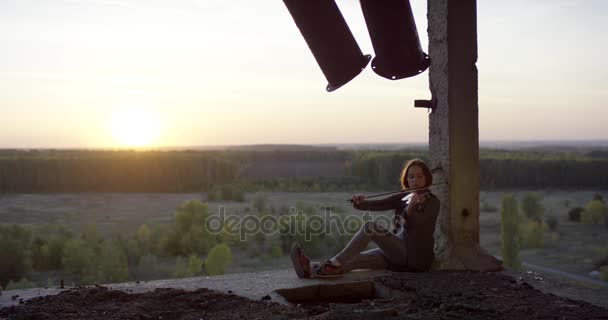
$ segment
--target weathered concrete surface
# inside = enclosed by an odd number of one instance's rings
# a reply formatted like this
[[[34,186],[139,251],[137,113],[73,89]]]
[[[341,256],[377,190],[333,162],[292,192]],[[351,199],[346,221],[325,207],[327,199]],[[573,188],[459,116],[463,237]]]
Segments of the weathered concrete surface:
[[[269,295],[272,301],[286,304],[283,298],[277,294],[275,290],[336,284],[344,284],[371,281],[387,275],[401,279],[409,279],[416,282],[429,280],[436,276],[432,273],[397,273],[381,270],[374,271],[366,270],[359,270],[347,274],[342,278],[330,280],[312,279],[299,279],[291,269],[248,273],[232,274],[219,276],[161,280],[136,283],[132,282],[119,284],[104,285],[110,288],[132,293],[151,291],[157,288],[179,288],[187,290],[195,290],[201,288],[207,288],[226,293],[230,291],[235,294],[259,301],[264,296]],[[583,300],[599,306],[608,307],[608,290],[600,288],[593,288],[567,283],[560,279],[552,279],[549,275],[530,272],[517,272],[510,270],[504,270],[496,274],[504,274],[528,283],[540,291],[577,300]],[[56,288],[37,288],[33,289],[4,291],[0,297],[0,308],[18,304],[19,299],[28,299],[41,296],[57,294],[63,290]],[[397,292],[385,292],[376,296],[396,296]],[[453,289],[453,283],[445,283],[446,288]],[[10,298],[15,295],[20,295],[15,301]]]
[[[430,88],[436,108],[430,115],[430,124],[429,135],[431,163],[431,168],[440,168],[434,176],[438,185],[433,191],[441,199],[441,209],[438,219],[435,237],[436,269],[463,269],[485,271],[500,269],[501,263],[483,250],[479,245],[479,161],[478,108],[477,47],[476,0],[428,0],[429,52],[431,60],[429,75]]]
[[[282,298],[273,291],[277,290],[322,284],[368,281],[391,272],[384,270],[356,270],[347,274],[343,277],[332,279],[299,279],[292,269],[284,269],[251,273],[245,273],[178,279],[159,280],[136,283],[134,282],[106,285],[112,289],[135,293],[150,291],[159,288],[172,288],[190,290],[195,290],[201,288],[206,288],[226,293],[231,293],[255,300],[259,300],[268,294],[274,301],[285,303]],[[34,297],[57,294],[66,289],[52,288],[37,288],[32,289],[4,291],[0,299],[0,307],[4,307],[18,304],[20,299],[29,299]],[[17,295],[20,296],[14,300],[10,297]]]

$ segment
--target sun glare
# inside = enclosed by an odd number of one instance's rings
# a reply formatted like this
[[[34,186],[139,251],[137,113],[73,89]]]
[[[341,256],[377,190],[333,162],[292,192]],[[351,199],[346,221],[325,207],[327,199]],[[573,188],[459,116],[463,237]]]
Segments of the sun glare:
[[[148,147],[153,146],[161,131],[161,124],[160,117],[151,110],[143,108],[122,108],[113,113],[110,125],[114,140],[122,147]]]

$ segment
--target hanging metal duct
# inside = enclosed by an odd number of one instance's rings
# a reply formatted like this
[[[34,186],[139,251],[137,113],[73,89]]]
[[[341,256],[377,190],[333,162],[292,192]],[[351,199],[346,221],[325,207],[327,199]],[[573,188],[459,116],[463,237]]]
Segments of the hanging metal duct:
[[[363,54],[334,0],[283,0],[328,82],[326,89],[329,92],[334,91],[354,78],[368,65],[371,56]]]
[[[412,10],[408,0],[360,0],[361,6],[376,56],[372,62],[372,68],[376,74],[388,79],[395,80],[415,76],[428,68],[430,60],[422,50]]]

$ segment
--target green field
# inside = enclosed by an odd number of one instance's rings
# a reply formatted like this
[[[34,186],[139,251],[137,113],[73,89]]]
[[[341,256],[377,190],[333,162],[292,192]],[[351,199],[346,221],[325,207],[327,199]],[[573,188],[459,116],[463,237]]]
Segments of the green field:
[[[90,193],[86,194],[5,194],[0,196],[0,221],[6,224],[39,225],[58,224],[67,226],[77,234],[82,232],[90,225],[95,225],[100,234],[107,237],[120,234],[126,237],[134,234],[142,224],[150,226],[168,224],[172,222],[175,210],[180,205],[191,200],[206,201],[206,193],[175,194],[129,193]],[[500,209],[502,197],[506,194],[512,194],[519,198],[530,192],[538,195],[545,210],[545,220],[552,216],[557,219],[558,225],[555,232],[545,231],[543,248],[525,249],[519,254],[523,261],[585,276],[595,268],[593,262],[598,258],[600,250],[608,246],[608,230],[602,225],[594,225],[568,221],[568,211],[574,207],[584,207],[597,193],[608,199],[608,191],[540,191],[514,190],[497,192],[481,191],[480,198],[484,210],[480,214],[480,233],[481,245],[493,254],[500,255]],[[361,215],[360,211],[354,210],[346,200],[350,198],[350,193],[299,193],[260,192],[246,194],[244,202],[224,201],[212,201],[208,203],[211,214],[218,214],[220,206],[225,208],[227,214],[242,215],[255,212],[255,199],[263,199],[266,213],[277,215],[291,207],[321,215],[325,206],[331,206],[335,214],[343,217],[347,215]],[[277,236],[263,240],[257,239],[255,244],[243,248],[233,247],[234,260],[226,272],[242,272],[289,267],[288,257],[270,254],[272,244],[276,242]],[[325,250],[314,250],[315,258],[327,258],[337,251],[341,244],[328,243]],[[164,269],[170,270],[174,262],[170,259],[161,260],[157,263],[165,265]],[[392,211],[378,214],[392,216]],[[363,193],[370,194],[377,192],[370,191]]]

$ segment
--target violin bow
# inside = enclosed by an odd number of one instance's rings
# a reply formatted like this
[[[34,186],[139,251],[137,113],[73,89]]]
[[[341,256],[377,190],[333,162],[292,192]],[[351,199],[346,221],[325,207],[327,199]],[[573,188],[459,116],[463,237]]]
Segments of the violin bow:
[[[371,198],[376,197],[393,194],[399,193],[416,191],[421,190],[427,189],[432,186],[434,186],[437,184],[433,184],[428,186],[419,188],[413,188],[402,190],[372,195],[364,197],[367,198]],[[439,171],[443,171],[443,169],[440,165],[430,170],[431,174],[435,173]],[[347,200],[348,201],[352,203],[352,198]]]
[[[396,191],[389,192],[385,193],[378,194],[367,196],[365,196],[366,199],[376,197],[393,194],[400,193],[410,192],[428,189],[430,187],[436,185],[430,185],[428,186],[416,188],[412,188]],[[352,203],[353,202],[352,198],[347,200],[348,201]]]

